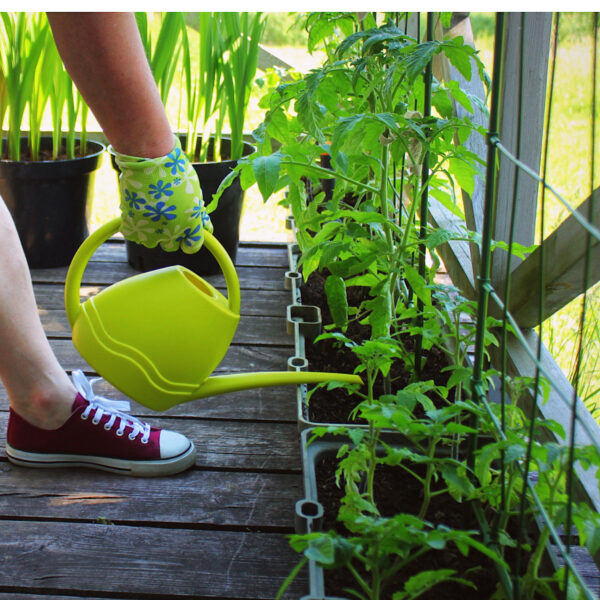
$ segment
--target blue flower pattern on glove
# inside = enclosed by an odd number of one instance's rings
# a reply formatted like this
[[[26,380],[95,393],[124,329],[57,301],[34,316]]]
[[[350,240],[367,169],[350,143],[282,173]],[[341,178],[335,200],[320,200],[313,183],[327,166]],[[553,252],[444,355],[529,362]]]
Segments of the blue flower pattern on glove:
[[[146,200],[138,195],[137,192],[132,192],[126,188],[125,193],[125,200],[130,207],[134,209],[139,210],[142,206],[142,205],[146,204]]]
[[[149,185],[149,193],[158,201],[163,195],[168,196],[174,195],[172,189],[171,191],[172,184],[164,182],[163,180],[159,180],[156,185]]]
[[[153,205],[146,205],[147,212],[144,213],[144,216],[152,218],[150,219],[156,222],[161,220],[162,216],[168,220],[176,219],[176,215],[172,212],[176,210],[176,206],[174,205],[167,206],[165,202],[160,201]]]
[[[177,241],[181,242],[188,246],[192,246],[194,242],[198,242],[201,238],[202,235],[200,226],[198,224],[193,230],[190,228],[185,229],[184,234],[178,237]]]
[[[194,219],[201,218],[204,212],[204,214],[206,214],[203,203],[200,199],[191,209],[188,209],[190,214],[190,217]]]
[[[206,211],[207,210],[203,210],[200,216],[204,227],[206,228],[210,226],[211,227],[212,227],[212,223],[211,222],[210,217]]]
[[[171,174],[175,176],[179,170],[180,174],[185,172],[185,160],[182,155],[182,151],[180,148],[176,148],[173,152],[168,154],[167,156],[170,160],[165,163],[165,167],[171,169]]]

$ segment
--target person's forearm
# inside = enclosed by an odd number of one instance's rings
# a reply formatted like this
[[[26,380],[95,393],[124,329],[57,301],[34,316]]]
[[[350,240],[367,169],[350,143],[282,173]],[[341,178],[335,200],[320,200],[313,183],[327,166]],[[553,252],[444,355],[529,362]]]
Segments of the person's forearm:
[[[47,13],[57,47],[67,70],[98,121],[109,141],[118,152],[135,156],[156,157],[164,155],[171,151],[174,145],[173,136],[160,96],[146,58],[133,13]]]

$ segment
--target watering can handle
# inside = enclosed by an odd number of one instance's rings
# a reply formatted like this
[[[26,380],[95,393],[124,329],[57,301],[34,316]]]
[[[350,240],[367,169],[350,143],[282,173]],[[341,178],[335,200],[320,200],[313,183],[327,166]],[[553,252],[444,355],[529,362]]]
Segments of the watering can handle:
[[[93,253],[108,239],[118,232],[121,226],[121,218],[117,217],[100,227],[85,240],[77,251],[68,270],[65,283],[65,304],[67,316],[70,326],[73,327],[80,309],[80,287],[84,271]],[[204,245],[211,253],[217,261],[225,277],[228,295],[228,299],[230,310],[236,314],[240,314],[240,290],[239,281],[232,261],[225,249],[211,233],[204,230]]]

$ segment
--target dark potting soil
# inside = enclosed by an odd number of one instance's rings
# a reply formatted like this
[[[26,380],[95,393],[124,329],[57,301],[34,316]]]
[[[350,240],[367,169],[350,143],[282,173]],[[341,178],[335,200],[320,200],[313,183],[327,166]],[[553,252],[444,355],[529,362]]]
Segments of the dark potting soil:
[[[57,157],[53,158],[52,151],[40,148],[38,159],[34,161],[29,150],[21,153],[20,160],[22,162],[42,162],[71,160],[71,158],[67,155],[66,150],[62,147]],[[75,145],[74,158],[81,158],[87,156],[84,152],[82,155],[80,145]],[[5,154],[1,156],[1,160],[10,160],[8,156]]]
[[[451,543],[441,550],[431,550],[397,573],[386,585],[381,596],[381,600],[391,600],[393,593],[403,589],[405,582],[412,576],[425,570],[453,569],[456,576],[472,582],[476,588],[450,581],[437,585],[418,598],[422,600],[482,600],[490,598],[496,590],[498,578],[494,564],[488,557],[472,549],[466,557]],[[383,517],[391,517],[400,513],[418,514],[422,503],[423,485],[399,467],[377,465],[375,479],[375,501]],[[335,456],[323,455],[315,466],[318,498],[324,509],[323,531],[334,530],[344,535],[350,535],[344,525],[336,519],[344,492],[336,485],[335,474],[339,461]],[[446,493],[432,498],[425,519],[431,522],[458,530],[479,530],[479,525],[469,504],[457,502]],[[352,598],[345,588],[360,589],[353,576],[348,569],[324,570],[326,596]],[[354,565],[361,575],[369,580],[369,573],[360,570],[355,561]],[[424,476],[424,470],[418,467],[414,469],[420,476]],[[512,565],[513,557],[507,552],[506,561]],[[523,564],[527,564],[528,557],[524,555]],[[509,532],[514,538],[517,534],[514,530]],[[540,595],[534,595],[535,600],[541,600]],[[437,489],[434,483],[433,492]]]
[[[476,589],[453,581],[441,583],[420,596],[420,600],[480,600],[490,598],[496,590],[498,579],[496,569],[491,559],[472,549],[466,557],[451,543],[441,550],[431,550],[396,574],[383,591],[381,600],[391,600],[395,591],[402,590],[406,581],[412,576],[425,570],[452,569],[456,576],[472,582]],[[377,465],[375,481],[375,500],[382,516],[387,517],[400,513],[418,514],[422,503],[423,485],[400,467]],[[338,460],[332,456],[324,456],[316,466],[318,500],[324,507],[323,531],[334,530],[348,536],[348,532],[337,516],[344,491],[337,486],[335,476]],[[357,400],[347,395],[344,390],[318,390],[311,396],[309,404],[309,420],[316,422],[348,423],[350,412],[355,408]],[[469,504],[457,502],[446,493],[432,499],[425,517],[428,521],[455,529],[479,531],[479,525]],[[311,369],[352,372],[359,362],[353,353],[345,347],[339,348],[328,339],[306,346],[306,355]],[[302,303],[320,306],[324,326],[332,322],[324,291],[324,285],[327,273],[313,272],[301,289]],[[348,588],[360,589],[351,573],[347,569],[324,570],[326,595],[347,598],[355,597],[344,590]],[[431,379],[440,386],[447,383],[449,374],[441,371],[448,363],[442,351],[435,348],[424,354],[426,362],[421,375],[422,380]],[[409,383],[411,373],[397,362],[391,369],[392,393]],[[354,322],[349,324],[346,336],[358,342],[369,338],[371,328]],[[362,287],[349,287],[347,291],[349,304],[356,307],[367,297],[368,291]],[[407,349],[414,349],[414,340],[407,336],[403,341]],[[507,552],[506,560],[512,565],[511,552]],[[383,394],[382,383],[374,393]],[[369,574],[358,569],[362,576],[368,580]],[[508,532],[516,539],[516,531]],[[527,557],[523,557],[523,564],[527,565]]]
[[[358,419],[351,419],[350,414],[357,404],[357,399],[348,395],[344,389],[326,390],[320,387],[311,396],[309,402],[309,420],[313,422],[332,423],[360,423],[365,421]],[[352,373],[359,362],[355,354],[344,346],[340,347],[331,340],[322,340],[318,342],[306,344],[306,356],[311,370]],[[312,272],[307,281],[301,285],[302,304],[318,306],[321,310],[323,325],[327,325],[333,322],[324,291],[324,286],[328,271],[321,272]],[[448,365],[445,355],[437,347],[423,353],[426,360],[420,376],[421,380],[432,380],[439,385],[443,385],[448,381],[449,373],[442,372],[442,368]],[[411,373],[397,360],[392,366],[390,373],[392,384],[392,394],[406,386],[410,381]],[[370,327],[351,320],[345,335],[358,343],[370,338]],[[368,298],[368,289],[361,286],[349,286],[347,290],[348,304],[355,307]],[[406,334],[401,340],[408,351],[415,351],[415,338]],[[375,385],[374,394],[379,395],[384,393],[382,380]]]

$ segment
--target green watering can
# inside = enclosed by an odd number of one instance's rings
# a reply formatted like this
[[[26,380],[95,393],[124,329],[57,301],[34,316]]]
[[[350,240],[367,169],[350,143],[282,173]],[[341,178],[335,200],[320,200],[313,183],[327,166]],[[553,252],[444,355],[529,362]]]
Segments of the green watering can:
[[[214,236],[206,231],[204,245],[213,254],[225,276],[228,298],[192,271],[182,266],[173,266],[136,275],[112,285],[80,304],[80,286],[86,265],[97,248],[120,229],[121,219],[117,218],[102,226],[86,239],[76,253],[69,268],[65,285],[65,305],[74,345],[86,361],[105,379],[130,398],[152,410],[163,411],[175,405],[209,396],[264,386],[315,383],[332,380],[361,384],[361,377],[349,374],[299,371],[257,372],[220,376],[210,376],[224,357],[233,338],[240,318],[240,286],[234,266],[228,254]]]

